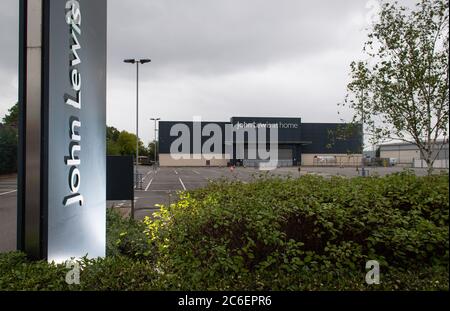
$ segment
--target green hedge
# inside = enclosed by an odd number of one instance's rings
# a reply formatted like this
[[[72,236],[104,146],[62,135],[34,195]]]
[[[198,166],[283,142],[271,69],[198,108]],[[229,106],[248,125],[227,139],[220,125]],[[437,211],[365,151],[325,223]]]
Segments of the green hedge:
[[[348,179],[308,176],[297,179],[284,179],[261,177],[249,184],[225,180],[212,183],[206,188],[182,194],[178,202],[162,209],[153,220],[147,218],[144,223],[125,220],[113,212],[108,212],[108,228],[107,259],[82,260],[81,286],[67,286],[64,281],[67,270],[64,266],[29,262],[22,253],[14,253],[0,256],[0,290],[28,289],[33,290],[220,290],[448,290],[449,231],[448,226],[449,204],[448,190],[449,176],[418,177],[405,173],[382,178],[377,177]],[[381,285],[371,286],[365,284],[365,263],[370,260],[378,260],[381,264]]]
[[[158,278],[154,265],[150,259],[154,253],[149,251],[152,245],[144,233],[144,227],[143,223],[122,218],[117,211],[107,209],[107,241],[106,245],[107,255],[106,259],[91,260],[85,259],[78,261],[82,269],[80,277],[81,281],[80,285],[68,285],[65,281],[68,270],[64,264],[49,264],[44,261],[33,262],[27,259],[25,254],[18,252],[14,252],[6,254],[0,254],[0,290],[39,290],[43,291],[64,290],[157,290],[158,286],[155,283]]]
[[[370,260],[379,260],[384,284],[377,288],[390,289],[407,289],[414,284],[427,288],[448,287],[449,232],[448,223],[449,208],[448,185],[448,175],[421,178],[407,173],[381,178],[327,178],[309,176],[298,179],[261,178],[250,184],[232,181],[217,182],[204,189],[184,194],[178,203],[162,210],[155,221],[146,220],[149,235],[157,245],[159,252],[158,267],[172,278],[171,284],[177,284],[180,289],[259,289],[263,290],[280,289],[298,290],[307,289],[372,289],[365,285],[365,263]],[[422,279],[410,277],[415,274],[428,276]]]

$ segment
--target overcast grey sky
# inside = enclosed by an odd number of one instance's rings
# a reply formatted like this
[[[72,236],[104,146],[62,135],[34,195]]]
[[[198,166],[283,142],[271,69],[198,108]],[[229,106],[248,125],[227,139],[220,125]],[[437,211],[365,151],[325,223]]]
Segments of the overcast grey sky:
[[[201,116],[204,120],[225,121],[234,116],[270,116],[301,117],[304,122],[339,122],[337,105],[345,96],[350,62],[362,57],[362,48],[366,38],[365,30],[375,9],[375,0],[323,0],[317,1],[295,0],[108,0],[108,124],[133,132],[135,128],[135,68],[122,62],[124,58],[147,57],[152,59],[152,63],[141,68],[140,134],[146,142],[153,139],[153,123],[148,120],[156,116],[166,120],[192,120],[193,116]],[[0,119],[17,99],[18,0],[0,0]]]

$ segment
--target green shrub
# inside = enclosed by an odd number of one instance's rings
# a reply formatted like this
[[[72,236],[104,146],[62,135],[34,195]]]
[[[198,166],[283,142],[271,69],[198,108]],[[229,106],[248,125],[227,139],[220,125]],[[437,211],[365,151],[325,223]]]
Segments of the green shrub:
[[[68,270],[62,265],[49,264],[49,263],[43,261],[33,262],[28,261],[25,254],[17,252],[5,254],[0,255],[0,290],[9,290],[14,291],[31,290],[35,291],[44,290],[52,290],[56,291],[63,290],[67,290],[68,286],[65,281],[65,276]]]
[[[112,210],[107,212],[107,258],[94,260],[83,259],[79,262],[82,268],[80,285],[66,285],[65,278],[68,269],[63,265],[28,261],[23,253],[0,254],[0,290],[448,290],[449,230],[448,226],[449,206],[449,175],[418,177],[405,173],[381,178],[376,177],[350,179],[307,176],[299,179],[285,179],[263,176],[248,184],[224,180],[212,183],[208,187],[187,193],[182,193],[178,202],[163,208],[153,219],[147,218],[144,223],[124,219]],[[365,263],[370,260],[378,260],[381,264],[381,285],[371,286],[365,284]]]
[[[350,179],[309,176],[298,179],[287,179],[262,177],[249,184],[233,181],[214,182],[204,189],[182,194],[179,202],[163,209],[154,220],[146,219],[148,235],[158,247],[158,268],[170,275],[173,279],[172,283],[180,289],[285,289],[300,290],[308,287],[312,278],[319,280],[319,284],[330,278],[340,280],[344,288],[353,288],[346,282],[356,275],[360,284],[357,288],[364,287],[365,273],[365,262],[378,259],[386,276],[426,269],[448,270],[448,244],[449,240],[448,219],[449,210],[448,191],[448,175],[421,178],[405,173],[382,178],[362,178]],[[290,282],[278,283],[286,279]],[[389,278],[385,284],[391,284]]]
[[[124,256],[115,256],[93,260],[83,259],[78,262],[81,268],[80,279],[80,284],[67,285],[66,280],[66,274],[71,270],[64,264],[50,264],[44,261],[29,261],[23,253],[16,252],[14,253],[4,254],[0,255],[0,291],[55,291],[68,290],[77,291],[84,290],[88,291],[101,290],[154,290],[158,288],[155,285],[157,278],[157,273],[151,262],[134,259]]]
[[[158,290],[157,282],[158,276],[154,266],[150,261],[135,259],[124,256],[117,256],[113,257],[108,257],[104,259],[92,260],[84,260],[82,263],[83,270],[80,276],[80,286],[72,286],[75,290],[98,291],[141,291]]]
[[[106,246],[106,250],[107,256],[115,256],[122,255],[137,259],[148,259],[154,256],[155,250],[154,246],[147,237],[144,232],[145,226],[143,223],[135,220],[127,219],[123,218],[118,212],[113,209],[107,209],[107,230],[106,235],[107,239]]]

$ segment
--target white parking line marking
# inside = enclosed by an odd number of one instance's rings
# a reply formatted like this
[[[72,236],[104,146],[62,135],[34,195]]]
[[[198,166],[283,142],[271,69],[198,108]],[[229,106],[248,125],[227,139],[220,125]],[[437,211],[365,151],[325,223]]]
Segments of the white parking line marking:
[[[153,179],[151,179],[145,190],[147,192],[153,181]]]
[[[187,189],[184,184],[181,178],[179,178],[179,180],[185,192]]]
[[[146,180],[146,179],[152,172],[153,171],[149,171],[145,176],[144,178],[143,176],[142,182]]]
[[[0,193],[0,196],[11,194],[17,192],[17,190],[13,190],[13,191],[6,192],[4,193]]]
[[[174,172],[177,176],[178,174],[177,170],[174,170]]]
[[[172,193],[177,191],[175,190],[150,190],[150,192],[157,192]]]
[[[194,170],[192,170],[195,174],[200,175],[200,173],[198,171]]]

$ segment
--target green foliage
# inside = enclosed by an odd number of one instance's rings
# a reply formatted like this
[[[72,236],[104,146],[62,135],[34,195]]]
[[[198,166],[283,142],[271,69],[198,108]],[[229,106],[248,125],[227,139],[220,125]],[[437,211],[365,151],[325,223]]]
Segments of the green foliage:
[[[121,131],[121,132],[114,127],[107,127],[107,135],[106,139],[107,143],[107,155],[136,155],[136,135],[125,131]],[[141,140],[139,140],[139,156],[150,156],[151,154],[150,145],[147,149]]]
[[[18,252],[14,252],[6,254],[0,254],[0,290],[79,290],[153,290],[158,289],[155,284],[157,279],[157,273],[151,260],[154,255],[151,243],[144,232],[144,227],[143,223],[122,218],[120,214],[111,209],[107,209],[107,257],[103,259],[90,260],[85,258],[78,261],[81,268],[80,285],[69,285],[65,282],[66,276],[70,269],[63,264],[49,264],[43,261],[32,262],[27,259],[25,254]]]
[[[136,153],[136,135],[130,133],[125,131],[121,131],[119,135],[117,142],[121,149],[121,151],[120,151],[122,155],[132,155]]]
[[[65,282],[65,276],[68,270],[62,265],[49,264],[43,261],[35,262],[28,261],[25,254],[19,253],[0,254],[0,290],[10,290],[14,291],[27,290],[64,290],[68,289],[68,285]]]
[[[15,105],[11,107],[8,111],[8,113],[3,119],[3,124],[7,126],[16,128],[18,127],[19,115],[19,107],[17,102]]]
[[[382,1],[378,20],[372,25],[364,50],[369,59],[365,61],[352,62],[351,67],[351,82],[348,86],[348,94],[344,104],[355,111],[353,122],[365,124],[365,133],[371,140],[372,144],[388,140],[399,140],[408,142],[417,146],[431,173],[439,145],[438,140],[448,136],[449,116],[449,0],[419,0],[413,9],[402,7],[398,2]]]
[[[18,138],[17,129],[7,126],[2,126],[0,123],[0,174],[12,173],[17,171],[17,153],[18,155],[17,144]]]
[[[17,171],[17,160],[18,152],[17,148],[18,140],[18,133],[17,129],[18,125],[18,119],[19,115],[18,104],[16,104],[10,108],[7,115],[3,119],[2,123],[0,123],[0,174],[13,173]]]
[[[69,290],[73,291],[116,290],[156,290],[155,283],[157,273],[153,267],[149,262],[130,258],[125,256],[116,256],[93,260],[83,259],[78,262],[81,269],[79,286],[75,284],[69,285],[66,282],[66,274],[71,270],[64,264],[50,264],[44,261],[32,262],[27,259],[24,253],[17,253],[0,254],[0,290],[15,291],[56,291]]]
[[[171,284],[177,284],[179,289],[234,289],[278,289],[301,290],[306,288],[325,289],[337,288],[358,289],[364,288],[365,263],[371,259],[381,262],[385,284],[394,284],[389,275],[412,275],[409,271],[448,270],[448,244],[449,240],[448,221],[449,210],[448,199],[448,175],[420,178],[405,173],[384,178],[328,179],[310,176],[295,180],[261,178],[250,184],[226,181],[213,183],[204,189],[182,194],[180,202],[163,209],[154,220],[146,219],[148,235],[158,248],[158,268],[172,278]],[[353,287],[351,280],[357,280],[357,287]],[[401,284],[408,289],[405,279]],[[325,284],[317,287],[311,284]],[[439,277],[440,282],[446,278]]]
[[[112,156],[116,155],[121,155],[121,149],[117,142],[109,140],[107,140],[107,155],[111,155]]]
[[[179,201],[160,210],[153,219],[147,218],[144,223],[124,219],[116,212],[109,210],[107,214],[107,258],[94,260],[83,259],[79,262],[82,268],[80,285],[67,285],[64,278],[68,270],[64,265],[48,264],[44,262],[29,262],[22,253],[0,254],[0,290],[448,290],[449,230],[449,175],[417,177],[407,172],[386,177],[357,178],[353,179],[306,176],[299,179],[285,179],[263,176],[248,184],[235,181],[222,181],[211,183],[207,188],[181,194]],[[370,260],[378,260],[381,264],[381,285],[370,286],[365,283],[365,263]]]
[[[107,240],[106,249],[107,256],[120,256],[120,255],[129,257],[133,259],[149,259],[155,255],[154,246],[147,237],[145,233],[145,225],[141,222],[124,218],[116,211],[112,209],[107,209],[107,230],[106,234]]]
[[[107,136],[107,140],[116,141],[117,141],[120,134],[120,132],[117,128],[113,127],[111,127],[107,126],[106,134]]]
[[[120,133],[115,127],[111,127],[107,126],[106,133],[107,154],[108,155],[121,155],[121,149],[117,141]]]
[[[82,263],[83,270],[80,276],[80,286],[73,286],[74,290],[93,291],[141,291],[158,290],[157,279],[158,281],[158,274],[151,262],[144,260],[134,259],[124,256],[117,256],[113,257],[108,257],[104,259],[92,260],[84,260]]]

